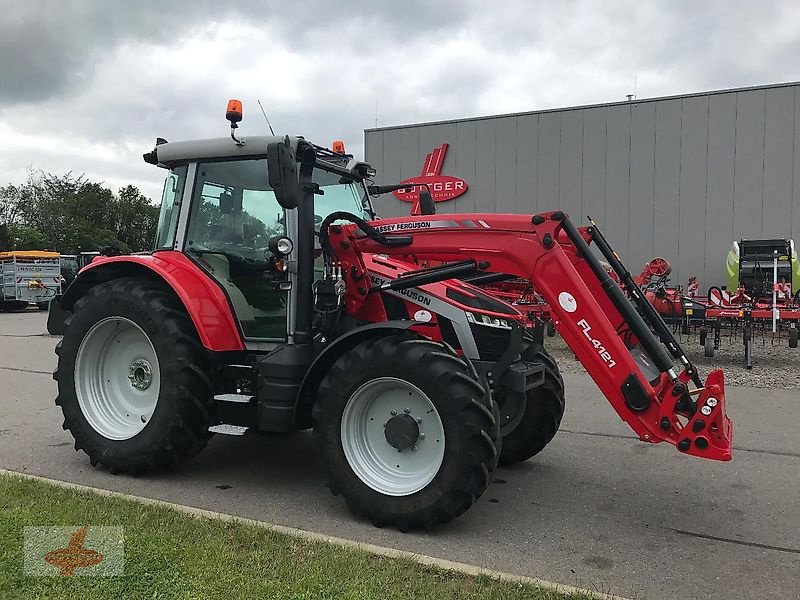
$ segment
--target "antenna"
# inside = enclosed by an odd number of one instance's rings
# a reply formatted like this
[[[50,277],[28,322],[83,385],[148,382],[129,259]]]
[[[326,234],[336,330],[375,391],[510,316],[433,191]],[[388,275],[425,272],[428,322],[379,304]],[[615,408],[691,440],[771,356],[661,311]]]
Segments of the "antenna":
[[[270,131],[273,136],[275,135],[274,131],[269,120],[261,102],[258,98],[257,102],[266,121]]]

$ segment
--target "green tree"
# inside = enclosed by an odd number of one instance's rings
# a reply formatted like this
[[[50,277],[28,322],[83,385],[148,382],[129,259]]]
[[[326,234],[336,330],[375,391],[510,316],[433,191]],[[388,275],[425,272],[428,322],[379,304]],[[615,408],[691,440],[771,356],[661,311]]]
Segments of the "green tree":
[[[4,187],[0,187],[0,224],[8,225],[18,222],[23,213],[24,193],[24,188],[10,184]]]
[[[116,201],[116,236],[133,251],[149,250],[152,246],[157,226],[159,214],[159,208],[153,205],[149,199],[140,192],[138,188],[131,184],[120,189]]]
[[[35,227],[19,224],[13,224],[8,227],[9,241],[9,249],[18,250],[42,250],[51,249],[52,246],[45,236]]]
[[[31,231],[25,230],[25,243],[29,245],[39,241],[63,253],[74,253],[78,247],[89,252],[111,244],[124,252],[149,250],[152,246],[158,219],[158,209],[134,186],[125,186],[116,194],[102,184],[86,180],[85,175],[75,176],[70,173],[57,175],[31,170],[25,184],[18,186],[10,185],[0,189],[0,225],[7,225],[0,232],[0,247],[14,245],[9,229],[12,224],[24,225],[38,231],[42,238],[37,238]]]
[[[10,184],[4,187],[0,187],[0,251],[4,251],[13,249],[13,242],[11,228],[21,220],[24,203],[24,196],[23,189],[18,186]]]

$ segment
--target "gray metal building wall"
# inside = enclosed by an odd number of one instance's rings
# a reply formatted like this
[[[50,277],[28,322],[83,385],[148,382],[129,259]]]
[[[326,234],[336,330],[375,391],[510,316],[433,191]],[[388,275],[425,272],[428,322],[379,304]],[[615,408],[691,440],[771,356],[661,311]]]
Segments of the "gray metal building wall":
[[[504,212],[529,213],[560,208],[582,223],[586,214],[593,216],[634,273],[652,256],[663,256],[673,264],[672,282],[685,283],[689,274],[699,276],[701,289],[724,283],[724,259],[732,241],[742,238],[793,237],[800,248],[800,82],[664,98],[415,125],[365,130],[365,158],[379,170],[378,182],[388,184],[419,175],[426,154],[441,143],[450,143],[442,174],[461,176],[470,188],[458,199],[436,205],[439,212]],[[411,206],[387,194],[377,201],[378,213],[386,217],[407,214]]]

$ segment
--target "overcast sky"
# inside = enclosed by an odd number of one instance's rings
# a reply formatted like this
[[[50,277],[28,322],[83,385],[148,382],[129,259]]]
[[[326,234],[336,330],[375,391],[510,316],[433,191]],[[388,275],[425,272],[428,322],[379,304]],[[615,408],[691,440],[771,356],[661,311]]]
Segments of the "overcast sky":
[[[362,154],[363,128],[388,125],[622,100],[636,89],[640,98],[724,88],[800,80],[800,2],[736,1],[476,1],[418,0],[356,2],[305,0],[300,2],[181,0],[0,0],[0,184],[23,181],[30,167],[57,173],[83,173],[114,188],[133,182],[154,199],[160,195],[163,172],[142,162],[141,154],[152,148],[156,135],[172,140],[228,135],[224,112],[228,97],[244,101],[243,133],[265,133],[266,125],[255,101],[260,98],[277,133],[299,134],[324,145],[343,138],[349,151]]]

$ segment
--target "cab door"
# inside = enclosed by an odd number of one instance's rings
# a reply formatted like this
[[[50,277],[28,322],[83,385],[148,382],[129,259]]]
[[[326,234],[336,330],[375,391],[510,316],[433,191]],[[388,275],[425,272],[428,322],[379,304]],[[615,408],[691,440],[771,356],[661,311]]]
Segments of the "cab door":
[[[269,250],[269,239],[286,234],[286,216],[268,183],[265,160],[261,158],[198,163],[186,235],[185,252],[212,276],[227,294],[245,338],[260,341],[283,341],[287,340],[289,310],[288,273],[280,268],[284,257],[276,256]]]

